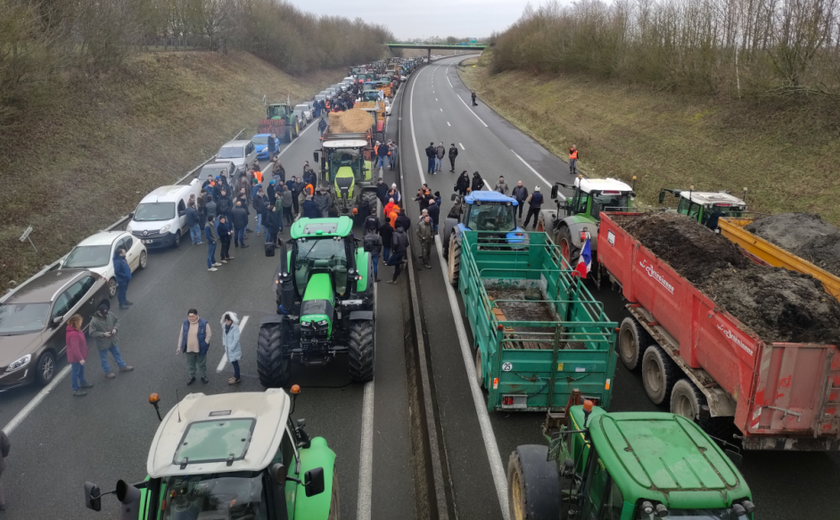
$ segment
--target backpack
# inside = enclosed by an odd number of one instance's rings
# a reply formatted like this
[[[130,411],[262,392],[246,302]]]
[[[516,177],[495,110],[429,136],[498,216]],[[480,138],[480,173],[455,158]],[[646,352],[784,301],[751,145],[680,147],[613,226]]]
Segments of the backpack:
[[[369,215],[365,220],[364,227],[365,231],[369,229],[374,231],[378,230],[378,218],[372,215]]]
[[[368,252],[372,252],[374,249],[376,245],[376,243],[373,237],[369,235],[364,238],[364,251]]]

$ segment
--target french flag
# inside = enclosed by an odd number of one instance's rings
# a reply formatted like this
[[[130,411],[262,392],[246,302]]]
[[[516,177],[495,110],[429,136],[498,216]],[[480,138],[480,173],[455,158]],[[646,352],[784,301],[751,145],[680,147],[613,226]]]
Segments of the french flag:
[[[589,238],[587,238],[584,243],[579,257],[578,263],[575,269],[576,272],[579,273],[582,278],[586,278],[588,273],[591,269],[591,263],[592,257]]]

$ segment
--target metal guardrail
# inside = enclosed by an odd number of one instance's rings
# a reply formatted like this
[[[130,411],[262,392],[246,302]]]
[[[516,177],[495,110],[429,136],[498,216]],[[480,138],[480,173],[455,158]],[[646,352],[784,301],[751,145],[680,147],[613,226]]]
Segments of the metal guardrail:
[[[69,253],[69,252],[57,260],[45,266],[38,272],[15,287],[10,289],[0,297],[0,304],[16,292],[33,280],[47,272],[57,268]],[[180,184],[192,176],[205,165],[217,158],[216,153],[208,159],[189,171],[187,174],[175,181],[175,184]],[[103,231],[111,231],[120,229],[124,229],[130,219],[130,214],[121,217],[114,223],[103,229]],[[235,140],[244,132],[247,127],[243,127],[231,140]]]

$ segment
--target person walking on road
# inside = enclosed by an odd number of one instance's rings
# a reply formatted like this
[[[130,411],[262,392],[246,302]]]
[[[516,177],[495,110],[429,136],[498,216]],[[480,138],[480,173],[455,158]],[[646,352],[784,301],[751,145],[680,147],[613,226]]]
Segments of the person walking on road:
[[[381,144],[377,142],[375,150],[377,154],[378,159],[377,168],[381,175],[386,163],[386,161],[389,162],[388,156],[389,154],[389,146],[383,143]]]
[[[432,175],[435,173],[436,165],[436,150],[432,141],[430,144],[425,150],[427,157],[428,162],[427,171],[428,174]]]
[[[84,333],[82,331],[82,317],[77,314],[69,318],[66,330],[66,350],[68,362],[71,364],[71,383],[74,396],[83,396],[87,395],[85,389],[94,387],[85,380],[84,367],[88,351]]]
[[[383,206],[388,203],[388,194],[389,188],[382,177],[379,177],[376,187],[377,195]]]
[[[470,188],[470,179],[468,174],[466,170],[460,174],[457,180],[455,185],[455,189],[462,198],[466,196]]]
[[[431,269],[430,260],[430,253],[434,238],[433,224],[430,217],[427,215],[418,225],[416,232],[421,246],[421,251],[420,258],[422,261],[424,267]]]
[[[540,186],[535,186],[534,191],[528,199],[529,204],[529,208],[525,223],[524,223],[523,227],[527,227],[532,215],[534,218],[533,229],[535,229],[538,222],[540,209],[543,202],[543,196],[540,192]]]
[[[400,209],[395,222],[395,227],[401,227],[407,232],[411,225],[411,221],[404,210]]]
[[[500,176],[498,181],[494,189],[496,191],[506,196],[509,190],[508,184],[505,181],[503,176]]]
[[[484,180],[477,170],[473,175],[471,186],[471,191],[476,192],[474,191],[479,191],[483,190],[484,186]]]
[[[245,232],[248,222],[248,214],[247,209],[243,207],[241,203],[237,200],[237,205],[232,212],[232,220],[234,231],[234,244],[236,248],[240,247],[244,248],[248,247],[245,243]],[[258,194],[255,198],[260,196]]]
[[[459,152],[457,148],[453,142],[448,152],[448,156],[450,161],[451,167],[450,173],[455,173],[455,161],[457,157]]]
[[[382,241],[382,252],[384,265],[388,265],[389,263],[391,247],[391,241],[394,230],[386,219],[380,226],[378,231]]]
[[[524,204],[528,198],[529,194],[527,188],[524,186],[522,181],[518,181],[517,186],[513,190],[512,195],[518,202],[518,219],[521,220]]]
[[[116,280],[118,284],[117,291],[118,300],[120,309],[125,309],[134,304],[127,300],[127,288],[132,278],[131,270],[125,258],[126,254],[126,249],[120,248],[114,256],[113,260]]]
[[[579,153],[577,147],[573,144],[570,149],[569,156],[569,162],[570,174],[574,176],[576,175],[576,164],[579,157]]]
[[[476,101],[476,96],[475,92],[471,92],[471,96],[472,106],[476,106],[478,105]]]
[[[365,219],[363,228],[366,234],[369,231],[378,231],[378,230],[382,224],[377,216],[375,208],[371,207],[369,210],[369,215]]]
[[[191,243],[195,245],[201,243],[200,215],[195,206],[195,202],[191,199],[185,211],[186,222],[190,232]]]
[[[189,378],[186,385],[192,385],[196,380],[197,374],[205,385],[209,382],[206,376],[206,357],[210,344],[212,335],[211,330],[207,321],[199,317],[197,310],[193,308],[188,310],[188,317],[183,321],[179,335],[176,350],[176,355],[184,353],[187,360]]]
[[[0,429],[0,478],[5,470],[5,458],[9,457],[10,449],[10,442],[5,432]],[[6,511],[6,505],[5,496],[2,484],[2,480],[0,480],[0,511]]]
[[[402,226],[397,226],[391,238],[391,253],[388,265],[394,266],[394,272],[392,280],[387,283],[391,284],[396,284],[400,273],[401,266],[409,244],[409,240]]]
[[[239,319],[235,313],[229,311],[223,315],[220,323],[222,330],[222,343],[228,360],[234,368],[234,376],[227,381],[229,385],[239,384],[241,382],[239,362],[241,353]]]
[[[389,155],[389,168],[392,172],[395,168],[397,163],[398,147],[396,143],[391,140],[388,141]]]
[[[106,299],[99,306],[97,310],[91,318],[89,329],[89,335],[94,338],[99,355],[100,363],[106,378],[112,379],[117,376],[112,372],[108,362],[108,354],[111,354],[118,368],[119,372],[128,372],[133,371],[133,367],[128,365],[123,361],[118,346],[118,338],[119,320],[117,316],[110,312],[110,305]]]
[[[378,229],[366,229],[364,237],[364,249],[369,252],[370,252],[375,282],[379,282],[381,281],[378,277],[378,268],[379,258],[382,252],[383,246],[382,239],[378,233]]]
[[[437,234],[438,230],[440,211],[440,207],[437,202],[434,198],[430,198],[428,202],[429,202],[427,209],[430,218],[433,226],[434,232]]]
[[[217,271],[217,268],[223,264],[215,262],[215,254],[218,237],[215,226],[213,217],[208,215],[208,219],[205,225],[204,231],[206,240],[208,245],[208,254],[207,259],[208,271],[213,272]]]
[[[323,134],[327,126],[327,124],[324,118],[322,117],[319,122],[318,125],[318,129],[320,133],[321,137]]]
[[[225,216],[221,215],[219,218],[219,222],[216,227],[217,233],[221,244],[220,255],[220,262],[223,264],[227,264],[232,258],[229,253],[231,238],[233,232]]]
[[[393,199],[396,204],[401,204],[401,195],[397,187],[396,183],[392,183],[391,187],[387,194],[388,197]]]
[[[442,165],[442,161],[446,154],[446,150],[441,141],[437,147],[436,146],[435,153],[435,163],[436,171],[441,171]]]

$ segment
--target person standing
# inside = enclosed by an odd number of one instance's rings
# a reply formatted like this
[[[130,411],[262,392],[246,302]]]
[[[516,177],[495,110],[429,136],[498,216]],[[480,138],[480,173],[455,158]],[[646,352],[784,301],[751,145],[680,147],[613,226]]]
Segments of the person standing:
[[[191,199],[185,211],[186,222],[190,232],[191,243],[195,245],[201,243],[200,215],[195,206],[195,202]]]
[[[225,216],[221,215],[219,218],[219,222],[216,227],[221,245],[220,256],[220,260],[222,264],[227,264],[232,258],[229,253],[231,238],[233,232]]]
[[[223,264],[215,262],[215,254],[218,237],[216,231],[213,217],[208,215],[208,219],[205,225],[204,234],[205,232],[205,238],[208,244],[208,254],[207,259],[208,271],[213,272],[217,271],[217,268]]]
[[[282,217],[279,212],[279,208],[270,204],[267,208],[265,221],[266,229],[265,244],[276,244],[277,235],[282,229]]]
[[[227,381],[229,385],[239,384],[241,382],[239,362],[241,353],[239,319],[235,313],[231,312],[226,312],[222,317],[221,321],[222,335],[222,342],[228,360],[234,368],[234,376]]]
[[[383,257],[384,265],[388,265],[389,263],[391,247],[391,241],[393,233],[393,228],[387,219],[379,228],[379,236],[381,237],[383,249]]]
[[[217,201],[217,211],[218,215],[225,215],[229,220],[231,216],[232,206],[232,201],[226,190],[222,189],[219,197]]]
[[[326,121],[322,118],[321,118],[318,124],[318,128],[321,136],[323,136],[323,134],[327,126],[327,125]]]
[[[438,230],[440,211],[440,207],[437,202],[434,198],[430,198],[427,210],[433,226],[434,231],[436,234]]]
[[[233,213],[234,243],[235,247],[240,247],[244,248],[249,247],[244,243],[245,235],[245,229],[248,223],[248,211],[243,207],[239,201],[237,201],[237,205],[232,212]],[[256,195],[256,199],[260,195]]]
[[[518,181],[517,186],[513,190],[512,195],[518,202],[518,219],[521,220],[524,204],[528,198],[529,194],[527,188],[524,186],[522,181]]]
[[[259,190],[257,196],[253,201],[253,205],[256,215],[256,235],[259,236],[260,232],[263,227],[266,208],[269,203],[273,205],[276,204],[276,197],[273,189],[275,185],[273,179],[270,183],[269,189],[271,194],[267,196],[260,191]]]
[[[451,167],[450,173],[455,173],[455,161],[457,157],[459,152],[457,148],[453,142],[448,152],[448,156],[450,161]]]
[[[5,432],[0,430],[0,478],[5,470],[5,458],[9,457],[10,449],[10,442]],[[2,480],[0,480],[0,511],[5,511],[6,507],[5,496],[2,484]]]
[[[404,257],[408,247],[409,241],[403,227],[397,226],[391,238],[391,253],[388,265],[394,266],[394,272],[392,280],[387,283],[391,284],[396,284],[399,276]]]
[[[471,92],[471,96],[472,106],[477,106],[476,97],[476,96],[475,92]]]
[[[74,396],[84,396],[88,393],[83,389],[92,388],[92,384],[87,383],[84,372],[85,361],[88,351],[84,334],[82,331],[82,317],[77,314],[69,318],[66,330],[66,350],[68,361],[71,365],[71,383]]]
[[[477,170],[473,175],[471,186],[471,190],[474,192],[483,190],[484,186],[484,182],[481,176]]]
[[[532,215],[534,218],[533,228],[535,229],[538,222],[540,209],[544,199],[540,191],[540,186],[535,186],[534,191],[530,196],[528,200],[529,204],[529,208],[525,223],[524,223],[523,227],[527,227]]]
[[[302,218],[321,218],[321,212],[311,196],[307,196],[305,201],[302,205]]]
[[[466,170],[461,173],[456,182],[455,189],[462,198],[466,196],[470,188],[470,179]]]
[[[376,151],[378,159],[377,168],[381,175],[385,165],[386,161],[388,160],[389,148],[385,143],[381,144],[377,142]]]
[[[278,149],[278,143],[276,137],[273,132],[267,140],[267,144],[269,159],[269,161],[273,161],[277,153]]]
[[[422,260],[424,267],[431,269],[430,258],[431,247],[434,239],[433,224],[430,217],[427,214],[418,225],[416,232],[420,242],[421,250],[420,259]]]
[[[202,224],[206,221],[206,211],[207,195],[206,190],[202,189],[196,202],[196,208],[199,214],[199,218],[197,224],[199,226],[198,231],[199,231],[198,242],[200,244],[202,243],[201,238],[201,228]]]
[[[313,199],[319,211],[322,218],[329,218],[329,211],[332,204],[332,197],[328,192],[326,186],[320,186],[318,190]],[[382,148],[382,145],[379,146]]]
[[[569,159],[570,175],[576,175],[576,164],[579,157],[579,153],[577,147],[573,144],[570,149],[569,155]]]
[[[442,165],[442,161],[446,153],[446,149],[441,141],[435,149],[435,163],[436,171],[441,171]]]
[[[215,220],[217,213],[217,204],[209,194],[206,199],[205,210],[205,220],[210,219]]]
[[[369,210],[369,215],[365,218],[363,226],[364,232],[366,233],[369,231],[378,231],[379,227],[381,226],[381,222],[377,216],[376,209],[372,207]]]
[[[397,162],[398,147],[396,143],[391,140],[388,141],[389,153],[389,158],[390,170],[392,171],[395,169]]]
[[[120,309],[126,309],[134,303],[128,301],[126,293],[128,285],[132,278],[131,270],[125,258],[126,254],[126,249],[120,248],[114,256],[113,261],[116,281],[118,285],[117,290],[118,301]]]
[[[494,189],[498,192],[504,195],[507,195],[509,188],[506,182],[505,181],[503,176],[500,176],[498,181]]]
[[[381,281],[378,277],[378,265],[383,246],[382,239],[379,235],[376,229],[366,229],[364,237],[364,247],[366,251],[370,252],[373,269],[374,279],[376,283]]]
[[[427,157],[428,164],[427,165],[427,173],[431,175],[435,174],[436,158],[436,150],[432,141],[430,144],[425,150]]]
[[[108,353],[111,354],[120,372],[129,372],[133,370],[133,367],[128,365],[123,361],[118,346],[118,336],[119,320],[117,316],[110,312],[110,305],[107,300],[101,303],[91,319],[89,327],[89,335],[94,338],[99,355],[100,363],[106,378],[112,379],[117,376],[112,372],[108,362]]]
[[[382,177],[379,177],[376,185],[377,195],[383,206],[388,203],[388,194],[389,188]]]
[[[294,205],[292,192],[284,186],[281,192],[280,196],[282,207],[282,213],[285,218],[288,225],[291,226],[294,220],[293,213],[293,205]]]
[[[176,350],[176,356],[184,352],[187,360],[189,377],[187,385],[192,385],[196,380],[197,373],[204,384],[209,383],[206,374],[206,356],[209,348],[212,335],[210,327],[206,320],[199,318],[197,310],[193,308],[188,310],[188,317],[183,321],[179,335]]]

